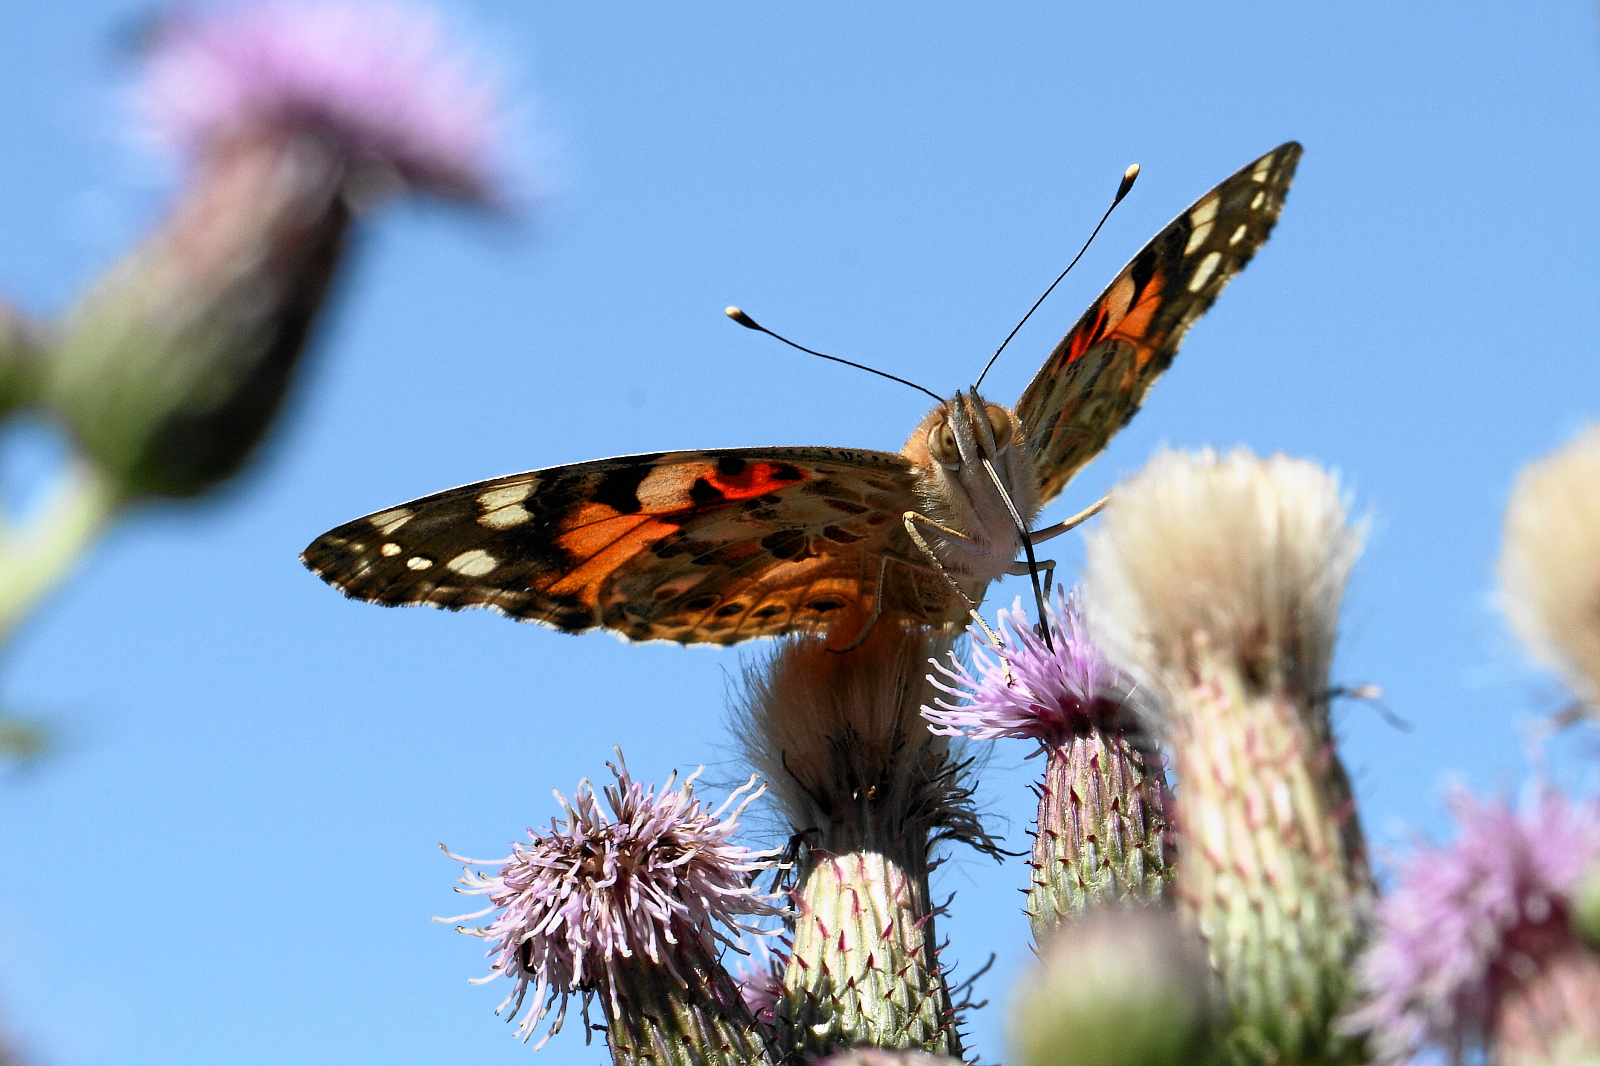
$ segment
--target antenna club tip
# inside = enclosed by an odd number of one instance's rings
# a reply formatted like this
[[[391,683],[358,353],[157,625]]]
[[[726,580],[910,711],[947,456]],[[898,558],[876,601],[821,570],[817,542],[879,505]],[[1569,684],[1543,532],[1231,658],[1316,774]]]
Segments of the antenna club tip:
[[[1123,175],[1115,198],[1118,202],[1125,197],[1132,188],[1140,173],[1140,165],[1136,163],[1128,166]]]
[[[724,312],[727,317],[744,327],[755,330],[762,329],[752,318],[736,306],[728,306]]]

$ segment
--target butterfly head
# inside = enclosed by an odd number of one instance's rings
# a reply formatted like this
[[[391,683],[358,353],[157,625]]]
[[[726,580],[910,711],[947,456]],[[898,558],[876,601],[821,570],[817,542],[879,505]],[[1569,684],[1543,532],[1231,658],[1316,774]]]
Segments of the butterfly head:
[[[952,512],[940,519],[962,528],[994,529],[1013,525],[995,483],[996,475],[1024,520],[1031,521],[1037,510],[1037,476],[1022,438],[1022,426],[1013,412],[997,404],[986,401],[973,389],[942,403],[923,420],[902,452],[922,469],[927,493],[949,504]]]

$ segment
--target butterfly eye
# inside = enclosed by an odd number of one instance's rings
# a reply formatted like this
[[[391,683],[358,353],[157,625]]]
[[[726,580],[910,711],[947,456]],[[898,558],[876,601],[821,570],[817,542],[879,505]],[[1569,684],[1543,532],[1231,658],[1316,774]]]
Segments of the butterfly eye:
[[[1011,441],[1013,433],[1013,424],[1010,414],[1003,408],[995,404],[986,404],[986,414],[993,434],[996,450],[1004,450]]]
[[[960,455],[955,436],[948,422],[941,422],[928,431],[928,447],[933,457],[943,465],[950,467],[960,465]]]

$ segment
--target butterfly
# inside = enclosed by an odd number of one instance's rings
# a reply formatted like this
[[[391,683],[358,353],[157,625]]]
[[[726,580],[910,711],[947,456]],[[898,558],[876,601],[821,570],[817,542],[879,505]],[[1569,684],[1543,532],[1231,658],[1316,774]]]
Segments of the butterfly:
[[[1290,141],[1235,172],[1165,227],[1130,261],[1062,339],[1010,411],[968,389],[932,409],[899,453],[835,447],[775,447],[666,452],[597,460],[512,475],[439,492],[342,524],[314,540],[300,558],[317,575],[352,598],[389,606],[482,607],[572,633],[607,629],[631,641],[726,644],[795,632],[825,633],[830,647],[854,647],[881,617],[938,625],[964,620],[992,580],[1020,570],[1017,553],[1045,536],[1030,530],[1037,514],[1137,411],[1150,385],[1170,364],[1186,332],[1269,237],[1303,150]]]

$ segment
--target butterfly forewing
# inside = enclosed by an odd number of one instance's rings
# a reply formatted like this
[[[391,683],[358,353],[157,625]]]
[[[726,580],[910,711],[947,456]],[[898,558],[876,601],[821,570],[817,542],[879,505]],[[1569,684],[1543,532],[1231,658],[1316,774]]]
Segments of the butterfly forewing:
[[[301,556],[308,567],[351,597],[387,605],[429,605],[449,609],[482,606],[573,633],[605,627],[633,640],[730,643],[752,637],[829,628],[843,616],[875,613],[883,556],[905,550],[899,515],[914,505],[912,466],[900,456],[874,451],[821,448],[771,448],[669,453],[608,459],[516,475],[440,492],[345,524],[316,539]]]
[[[602,627],[629,639],[723,644],[792,632],[827,632],[831,646],[852,646],[880,616],[931,624],[959,623],[990,580],[1007,569],[1018,537],[1003,509],[978,510],[929,456],[933,430],[961,400],[932,411],[901,454],[838,448],[735,449],[632,456],[551,468],[448,490],[344,524],[316,539],[301,557],[314,572],[351,597],[387,605],[480,606],[573,633]],[[1150,385],[1170,362],[1185,332],[1268,237],[1301,152],[1290,142],[1226,179],[1155,237],[1127,266],[1060,343],[1016,405],[1028,451],[1009,453],[1022,479],[1038,478],[1039,502],[1049,501],[1136,411]],[[911,540],[902,521],[913,510],[946,556],[929,559]],[[924,515],[942,515],[953,526],[940,532]],[[1014,494],[1032,507],[1033,493],[1013,483]]]
[[[1159,233],[1126,266],[1060,342],[1024,392],[1016,408],[1039,470],[1041,504],[1053,499],[1077,471],[1104,449],[1111,436],[1135,414],[1152,382],[1169,366],[1186,332],[1267,239],[1277,219],[1303,149],[1291,141],[1247,165],[1206,194]]]

